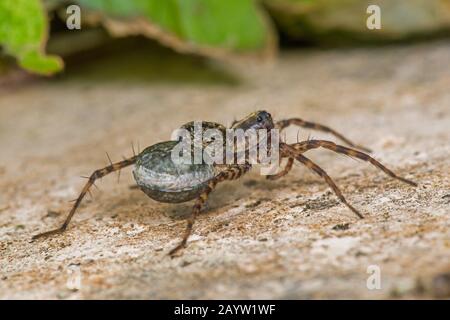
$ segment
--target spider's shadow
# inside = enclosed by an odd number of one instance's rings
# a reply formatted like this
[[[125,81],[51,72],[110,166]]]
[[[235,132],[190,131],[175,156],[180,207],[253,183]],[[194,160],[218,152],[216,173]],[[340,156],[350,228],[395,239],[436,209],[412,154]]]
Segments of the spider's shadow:
[[[225,208],[238,202],[242,199],[250,196],[251,190],[243,185],[241,181],[228,181],[219,185],[210,195],[204,207],[201,212],[201,214],[207,214],[221,208]],[[169,203],[166,208],[165,214],[172,219],[183,219],[187,217],[191,214],[194,201],[183,203],[170,205]],[[236,186],[237,183],[240,186]]]

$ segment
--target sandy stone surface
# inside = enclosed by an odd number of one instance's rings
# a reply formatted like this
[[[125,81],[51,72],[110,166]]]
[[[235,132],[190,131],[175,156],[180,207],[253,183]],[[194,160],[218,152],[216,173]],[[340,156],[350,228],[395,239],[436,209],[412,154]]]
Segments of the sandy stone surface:
[[[56,79],[32,81],[18,87],[0,88],[0,298],[92,299],[223,298],[429,298],[450,296],[450,42],[442,41],[415,45],[364,49],[296,50],[283,52],[275,65],[227,68],[190,57],[181,57],[162,51],[143,50],[135,53],[121,53],[69,68],[67,74]],[[266,181],[256,169],[239,181],[222,183],[212,195],[207,208],[198,219],[192,236],[182,256],[172,259],[166,254],[180,239],[185,227],[182,216],[190,213],[192,203],[174,205],[157,203],[132,187],[131,167],[122,171],[119,184],[116,175],[105,177],[93,191],[93,199],[87,197],[65,234],[30,243],[31,235],[59,226],[70,208],[68,201],[76,197],[85,181],[79,177],[107,164],[106,150],[114,161],[132,155],[131,142],[142,147],[168,139],[173,129],[190,120],[209,120],[228,124],[256,109],[267,109],[275,118],[300,117],[329,125],[356,142],[372,148],[374,157],[404,177],[417,181],[420,187],[414,188],[391,179],[368,164],[324,150],[309,151],[308,155],[322,166],[335,180],[349,201],[367,217],[360,221],[341,203],[320,178],[298,164],[288,177],[274,182]],[[368,269],[381,271],[381,290],[367,289]],[[300,130],[299,137],[334,139],[326,134]],[[287,141],[296,141],[297,129],[288,130]]]

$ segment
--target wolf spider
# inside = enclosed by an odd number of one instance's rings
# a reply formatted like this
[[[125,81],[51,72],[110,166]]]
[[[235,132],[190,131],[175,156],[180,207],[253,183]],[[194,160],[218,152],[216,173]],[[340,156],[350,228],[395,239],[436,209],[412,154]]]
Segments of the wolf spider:
[[[218,166],[205,164],[185,166],[174,164],[170,158],[170,154],[177,141],[166,141],[154,145],[147,148],[139,154],[119,162],[113,163],[101,169],[96,170],[91,174],[64,222],[59,228],[36,235],[32,239],[36,239],[64,232],[84,197],[96,180],[121,169],[134,164],[135,166],[133,174],[139,188],[156,201],[172,203],[178,203],[196,199],[192,213],[187,220],[187,225],[181,242],[168,253],[172,256],[186,245],[188,238],[192,231],[195,220],[210,194],[220,182],[238,179],[250,170],[252,165],[247,162],[239,164],[222,165]],[[327,126],[295,118],[274,122],[270,114],[265,111],[257,111],[232,124],[231,129],[261,129],[269,131],[275,128],[281,131],[291,125],[312,129],[328,133],[343,141],[349,148],[326,140],[308,140],[290,144],[279,141],[279,159],[287,158],[287,163],[281,171],[274,175],[266,176],[270,180],[276,180],[286,175],[292,168],[295,160],[304,165],[324,179],[340,200],[359,218],[363,218],[362,214],[347,201],[338,187],[326,172],[315,163],[304,155],[305,151],[318,148],[323,148],[355,158],[367,161],[391,177],[413,186],[417,186],[416,182],[400,177],[363,151],[370,152],[370,150],[354,144],[342,135]],[[223,125],[211,122],[203,122],[207,128],[226,129]],[[187,123],[182,127],[192,129],[192,123]],[[216,167],[223,168],[218,172]]]

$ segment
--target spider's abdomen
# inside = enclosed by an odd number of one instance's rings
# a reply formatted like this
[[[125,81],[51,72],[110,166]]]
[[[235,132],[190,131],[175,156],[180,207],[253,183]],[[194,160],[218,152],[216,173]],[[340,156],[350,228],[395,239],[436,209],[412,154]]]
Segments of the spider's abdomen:
[[[173,149],[178,143],[177,141],[167,141],[156,144],[145,149],[139,154],[133,171],[133,175],[138,186],[151,198],[159,202],[178,203],[188,201],[198,197],[207,187],[209,181],[215,176],[216,172],[214,166],[206,164],[192,164],[176,163],[172,161],[171,153]]]

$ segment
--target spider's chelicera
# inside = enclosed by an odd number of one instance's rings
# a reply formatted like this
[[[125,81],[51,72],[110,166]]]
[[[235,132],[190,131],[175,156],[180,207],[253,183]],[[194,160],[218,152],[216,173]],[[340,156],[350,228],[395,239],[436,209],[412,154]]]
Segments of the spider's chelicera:
[[[218,183],[239,178],[250,170],[253,164],[261,164],[279,163],[282,158],[288,159],[285,165],[277,174],[267,175],[266,179],[275,180],[281,178],[291,170],[295,160],[301,163],[324,179],[340,200],[345,205],[360,218],[364,217],[359,211],[349,204],[338,187],[323,169],[304,155],[310,149],[323,148],[355,158],[367,161],[393,178],[413,186],[418,186],[415,182],[398,176],[379,162],[367,154],[370,150],[354,144],[346,138],[332,129],[323,125],[294,118],[274,122],[267,111],[257,111],[239,121],[235,121],[229,129],[218,123],[210,122],[190,122],[183,125],[171,141],[161,142],[147,148],[137,155],[94,171],[83,188],[62,226],[57,229],[36,235],[33,239],[54,235],[64,232],[85,195],[97,179],[128,166],[134,165],[133,175],[139,188],[151,198],[160,202],[177,203],[195,200],[192,214],[187,220],[187,226],[181,242],[168,253],[172,256],[185,246],[190,235],[196,218],[207,199]],[[308,140],[289,144],[281,141],[279,133],[291,124],[328,133],[343,141],[348,147],[342,146],[326,140]]]

